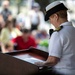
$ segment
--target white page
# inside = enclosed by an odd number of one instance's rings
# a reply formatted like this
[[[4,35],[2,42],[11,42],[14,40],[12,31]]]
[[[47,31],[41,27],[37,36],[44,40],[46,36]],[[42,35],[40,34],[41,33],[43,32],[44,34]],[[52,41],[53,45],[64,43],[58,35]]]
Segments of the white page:
[[[33,57],[28,54],[25,54],[25,55],[13,56],[16,58],[29,62],[33,64],[37,62],[44,62],[44,61]]]

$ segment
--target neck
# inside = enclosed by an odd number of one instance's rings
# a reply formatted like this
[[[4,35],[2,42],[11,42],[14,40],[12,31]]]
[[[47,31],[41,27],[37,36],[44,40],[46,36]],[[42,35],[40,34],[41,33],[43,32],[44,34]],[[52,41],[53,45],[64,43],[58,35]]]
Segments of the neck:
[[[13,28],[7,28],[10,30],[8,31],[12,31]]]
[[[27,42],[28,40],[28,38],[23,38],[24,42]]]
[[[56,28],[60,27],[61,24],[65,22],[68,22],[68,20],[66,19],[62,20],[58,21],[60,22],[54,27]]]

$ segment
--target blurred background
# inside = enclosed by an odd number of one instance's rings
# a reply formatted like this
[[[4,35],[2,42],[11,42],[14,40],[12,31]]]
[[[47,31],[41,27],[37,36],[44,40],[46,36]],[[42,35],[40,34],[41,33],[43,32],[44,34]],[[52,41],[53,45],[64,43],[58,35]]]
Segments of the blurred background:
[[[61,0],[63,1],[59,0],[0,0],[0,43],[1,51],[5,53],[5,52],[9,52],[13,50],[11,49],[15,50],[15,47],[14,49],[9,47],[13,47],[16,43],[13,43],[13,46],[12,44],[8,44],[8,40],[10,42],[12,40],[18,37],[19,36],[21,36],[21,32],[23,34],[21,31],[22,29],[26,29],[30,30],[30,34],[35,40],[37,46],[35,47],[37,48],[48,52],[48,42],[50,37],[49,34],[49,29],[54,28],[49,22],[50,21],[45,22],[44,18],[45,14],[45,7],[50,3],[54,1],[59,1],[64,2],[64,3],[67,7],[69,9],[68,12],[68,20],[73,22],[74,27],[75,25],[75,8],[74,10],[75,4],[75,0]],[[10,30],[10,34],[8,35],[5,34],[9,34],[8,33],[6,29],[4,28],[9,28],[11,30],[11,27],[10,23],[11,24],[13,24],[12,28],[18,28],[14,30],[13,29],[14,35]],[[15,30],[16,30],[18,34],[16,34]],[[9,36],[7,37],[5,36]],[[12,23],[11,22],[12,20]]]

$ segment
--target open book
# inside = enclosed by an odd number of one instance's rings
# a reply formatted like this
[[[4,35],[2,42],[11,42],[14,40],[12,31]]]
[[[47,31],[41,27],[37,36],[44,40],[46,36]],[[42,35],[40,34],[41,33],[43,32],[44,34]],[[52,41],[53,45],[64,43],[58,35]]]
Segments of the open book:
[[[37,62],[44,62],[44,61],[37,58],[33,57],[28,54],[24,54],[26,55],[20,55],[14,56],[14,57],[28,62],[33,64]]]

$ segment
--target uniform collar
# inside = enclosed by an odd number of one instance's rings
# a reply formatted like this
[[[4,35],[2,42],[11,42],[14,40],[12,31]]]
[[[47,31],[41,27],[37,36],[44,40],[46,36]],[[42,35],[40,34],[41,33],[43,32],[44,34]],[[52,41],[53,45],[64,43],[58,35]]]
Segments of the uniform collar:
[[[65,22],[60,25],[61,26],[73,25],[72,24],[72,22]]]

